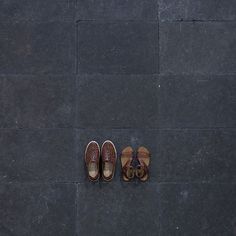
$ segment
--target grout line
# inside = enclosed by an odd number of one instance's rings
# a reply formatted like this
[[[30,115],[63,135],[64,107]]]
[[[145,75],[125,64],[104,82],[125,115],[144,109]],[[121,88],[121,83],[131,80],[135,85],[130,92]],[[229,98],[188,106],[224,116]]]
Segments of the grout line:
[[[123,23],[127,22],[134,23],[152,23],[156,22],[156,19],[110,19],[112,18],[104,19],[99,18],[97,19],[75,19],[77,18],[75,15],[74,20],[72,16],[72,18],[67,20],[63,19],[40,20],[35,19],[31,19],[19,20],[20,21],[14,20],[6,20],[2,21],[2,23],[7,25],[24,24],[41,24],[60,23],[69,24],[74,22],[78,23],[79,22],[88,22],[109,23]],[[160,18],[160,22],[163,23],[214,23],[226,23],[224,24],[232,23],[236,23],[236,20],[210,20],[190,19],[184,19],[186,20],[178,19],[166,19]]]
[[[69,130],[78,129],[74,127],[58,127],[42,128],[33,127],[29,128],[30,127],[24,128],[14,127],[10,127],[8,128],[0,128],[0,130],[17,130],[21,131],[40,130]]]
[[[0,130],[16,130],[23,131],[46,130],[90,130],[102,130],[106,131],[115,130],[120,130],[120,131],[124,130],[124,131],[128,130],[132,130],[143,131],[143,130],[148,131],[216,131],[225,130],[236,131],[236,127],[215,127],[209,128],[205,127],[199,128],[190,127],[172,128],[167,128],[169,127],[163,128],[147,128],[133,127],[121,128],[123,127],[118,128],[114,128],[108,127],[103,128],[99,127],[99,128],[94,127],[84,128],[78,127],[74,127],[54,128],[21,128],[15,127],[17,128],[0,128]]]
[[[232,183],[226,182],[218,182],[202,181],[203,182],[199,181],[200,182],[195,181],[192,181],[188,182],[157,182],[158,185],[236,185],[236,182],[230,182]]]
[[[71,73],[45,73],[47,74],[39,73],[32,73],[34,74],[26,73],[16,73],[18,74],[4,73],[6,74],[2,73],[4,74],[0,74],[0,77],[19,77],[17,76],[24,77],[43,77],[41,76],[46,77],[67,77],[67,76],[71,77],[76,75],[77,74]]]
[[[72,182],[64,181],[46,181],[30,182],[22,182],[18,181],[16,182],[12,181],[6,182],[1,182],[0,180],[0,185],[74,185],[79,183],[77,182],[70,181]]]
[[[75,103],[74,101],[75,106],[75,110],[74,125],[75,130],[77,126],[78,116],[78,103],[79,93],[78,95],[79,88],[78,90],[79,86],[78,82],[79,66],[79,38],[78,27],[78,23],[76,23],[76,43],[75,41],[76,45],[76,68],[75,85]]]
[[[147,76],[193,76],[216,76],[220,77],[225,76],[236,76],[236,73],[216,73],[218,74],[212,73],[208,73],[194,72],[190,73],[186,72],[178,73],[160,73],[140,74],[131,74],[117,73],[111,74],[113,73],[90,73],[92,74],[86,73],[80,73],[78,68],[78,74],[74,73],[59,73],[61,74],[53,73],[55,74],[50,73],[46,74],[34,73],[33,74],[27,73],[19,73],[15,74],[7,73],[0,74],[0,77],[19,77],[17,76],[24,77],[42,77],[40,76],[49,77],[56,77],[75,76],[106,76],[116,76],[133,77],[138,76],[136,77]]]
[[[79,67],[78,69],[79,61],[78,62],[79,54],[79,37],[78,28],[78,24],[77,22],[75,23],[76,27],[76,31],[75,38],[76,38],[75,45],[76,43],[75,48],[76,52],[74,53],[76,54],[75,59],[75,68],[76,68],[75,70],[75,74],[78,75],[79,73]]]
[[[102,23],[123,23],[127,22],[134,23],[156,23],[156,19],[155,18],[151,19],[110,19],[112,18],[108,19],[96,18],[98,19],[77,19],[76,22],[77,23],[89,22]]]
[[[0,182],[0,186],[3,185],[77,185],[79,188],[79,185],[104,185],[120,184],[129,185],[135,185],[140,184],[145,185],[145,184],[161,186],[162,185],[236,185],[236,182],[217,182],[203,181],[199,181],[179,182],[167,182],[149,181],[145,183],[133,181],[128,182],[120,181],[115,181],[109,182],[103,181],[99,181],[95,183],[91,182],[75,182],[71,181],[73,182]]]
[[[117,128],[107,127],[98,127],[100,128],[93,127],[85,128],[81,127],[77,127],[76,129],[81,130],[117,130],[135,130],[140,131],[144,130],[149,131],[187,131],[189,130],[196,131],[194,130],[199,131],[204,130],[208,131],[223,130],[232,130],[236,129],[236,127],[211,127],[213,128],[203,127],[196,128],[194,127],[187,127],[173,128],[169,127],[159,128],[152,128],[128,127],[121,127]]]
[[[151,129],[152,130],[167,131],[189,131],[187,130],[194,131],[208,131],[223,130],[232,130],[236,129],[236,127],[214,127],[210,128],[204,127],[197,128],[193,127],[187,127],[175,128],[171,128],[165,127],[167,128],[163,128]]]
[[[158,29],[158,66],[157,70],[158,74],[158,81],[157,94],[158,92],[157,97],[158,101],[157,102],[158,105],[157,112],[158,117],[156,119],[158,120],[156,121],[158,124],[161,123],[160,115],[161,113],[161,85],[160,68],[160,24],[159,9],[160,5],[159,7],[159,2],[156,0],[157,4],[157,18],[158,24],[157,22],[158,26],[157,25]]]
[[[160,73],[159,76],[165,76],[163,77],[168,76],[196,76],[194,77],[201,76],[208,76],[206,77],[212,76],[216,76],[220,77],[225,76],[236,76],[236,73],[216,73],[218,74],[212,73],[208,73],[194,72],[190,73],[186,72],[178,73],[170,73],[172,72],[168,73],[169,72],[165,73]]]
[[[75,6],[75,10],[79,9],[78,8],[78,0],[74,0]]]
[[[158,75],[160,75],[160,24],[159,9],[159,4],[157,3],[158,14],[157,19],[158,34]]]
[[[162,232],[162,226],[161,222],[163,221],[161,221],[162,217],[162,207],[161,200],[162,202],[161,196],[161,192],[162,190],[160,185],[159,187],[159,191],[158,196],[159,194],[158,199],[158,211],[159,209],[158,220],[159,224],[158,227],[159,225],[158,230],[158,235],[160,236]]]
[[[70,18],[66,18],[69,20],[65,20],[67,19],[63,17],[63,19],[54,19],[44,20],[25,18],[27,19],[13,20],[4,20],[0,22],[3,24],[8,25],[12,25],[29,24],[36,25],[40,24],[44,24],[59,23],[69,24],[74,22],[75,18],[74,20],[72,16],[71,20]]]
[[[76,192],[75,207],[76,212],[75,217],[75,235],[78,235],[78,224],[77,223],[79,218],[78,211],[78,205],[79,191],[79,187],[77,183],[76,186]]]
[[[159,19],[157,24],[158,30],[158,65],[157,72],[158,70],[158,75],[159,77],[161,73],[160,68],[160,63],[161,65],[160,60],[160,50],[161,52],[160,47],[160,24]]]
[[[201,19],[203,20],[199,19],[162,19],[164,18],[160,19],[162,23],[163,22],[176,23],[176,22],[185,23],[236,23],[236,19],[234,20],[225,20],[221,19],[223,20],[211,19],[207,20]]]
[[[88,22],[107,23],[121,23],[125,22],[150,23],[155,23],[156,21],[156,19],[155,18],[151,19],[120,19],[104,18],[100,18],[94,19],[96,18],[92,18],[88,19],[76,19],[76,22]],[[162,24],[162,22],[174,23],[178,22],[189,23],[236,23],[236,19],[234,20],[210,20],[192,19],[165,19],[160,17],[158,11],[158,18]]]

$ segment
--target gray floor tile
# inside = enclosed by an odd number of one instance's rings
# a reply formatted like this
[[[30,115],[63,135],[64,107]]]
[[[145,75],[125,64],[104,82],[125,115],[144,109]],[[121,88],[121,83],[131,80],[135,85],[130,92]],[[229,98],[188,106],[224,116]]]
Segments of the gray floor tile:
[[[197,0],[199,1],[193,0],[159,0],[159,12],[161,20],[230,20],[236,20],[236,2],[233,0],[222,1],[210,0]]]
[[[194,185],[190,184],[178,185],[173,185],[163,185],[160,187],[161,195],[161,235],[191,235],[195,236],[203,235],[230,236],[235,234],[236,226],[236,220],[235,216],[236,212],[236,185],[208,185],[210,184],[202,185]]]
[[[82,76],[78,77],[78,101],[77,106],[78,113],[77,122],[77,126],[81,128],[105,128],[109,127],[116,128],[153,128],[157,127],[159,123],[158,121],[159,87],[158,88],[159,82],[157,76],[99,76]]]
[[[56,1],[26,0],[2,0],[0,4],[0,181],[0,236],[104,236],[108,235],[187,236],[236,236],[236,199],[235,124],[236,23],[235,0],[197,0],[60,0]],[[101,145],[108,138],[117,146],[118,158],[115,177],[111,183],[100,180],[94,184],[88,181],[84,160],[84,152],[88,141],[95,140]],[[136,179],[127,184],[121,177],[120,152],[129,144],[136,150],[141,144],[151,151],[150,178],[145,184]]]
[[[159,160],[160,182],[214,182],[235,183],[236,179],[236,162],[235,158],[236,148],[235,135],[236,137],[236,131],[228,130],[168,130],[164,131],[160,131],[160,156]]]
[[[235,105],[236,98],[234,92],[236,88],[235,76],[165,76],[161,77],[160,100],[160,127],[195,127],[203,128],[216,127],[235,127],[236,106]]]
[[[0,111],[0,128],[46,128],[71,127],[74,125],[75,105],[75,101],[74,97],[75,93],[75,78],[70,76],[0,76],[1,89],[0,104],[1,104]]]
[[[51,21],[73,21],[73,14],[75,6],[75,0],[61,0],[57,1],[51,0],[44,1],[38,0],[30,1],[32,0],[23,0],[19,1],[15,0],[5,0],[0,2],[0,20],[1,22],[5,21],[9,22],[30,21],[38,21],[42,22]]]
[[[144,146],[148,148],[151,152],[150,177],[149,181],[154,182],[158,180],[159,174],[160,149],[159,145],[158,136],[158,132],[149,130],[121,130],[117,129],[113,130],[99,129],[78,129],[77,132],[77,156],[79,160],[79,181],[86,183],[88,182],[87,177],[87,173],[84,162],[84,153],[86,146],[90,141],[94,140],[98,142],[101,146],[104,141],[109,139],[113,141],[116,147],[118,155],[118,160],[116,166],[116,173],[114,178],[111,184],[114,182],[122,182],[121,175],[121,170],[120,155],[123,149],[128,146],[132,146],[135,151],[140,146]],[[134,180],[134,182],[139,182],[139,180]]]
[[[42,185],[9,184],[7,185],[2,184],[0,187],[0,235],[6,236],[15,235],[27,236],[31,235],[38,236],[50,236],[55,235],[62,236],[75,235],[75,217],[76,213],[75,206],[76,186],[71,184],[49,185],[50,184]]]
[[[1,52],[0,57],[0,74],[63,74],[75,73],[74,63],[75,63],[74,51],[75,41],[74,43],[76,29],[74,24],[62,22],[38,23],[27,22],[21,23],[7,23],[1,22],[0,25],[1,30],[0,43],[0,48]]]
[[[111,0],[108,2],[105,0],[78,0],[77,5],[77,19],[81,20],[99,19],[128,20],[145,19],[157,19],[158,12],[157,7],[157,0],[151,0],[147,1],[139,0]]]
[[[191,73],[208,74],[229,74],[236,73],[236,23],[234,22],[229,23],[221,22],[181,22],[169,23],[161,23],[160,30],[160,70],[162,74],[181,74],[186,73],[193,74]]]
[[[78,207],[77,230],[78,235],[82,236],[87,235],[93,236],[94,235],[118,235],[116,236],[125,235],[142,235],[159,236],[159,187],[155,184],[145,184],[139,185],[130,183],[122,184],[119,183],[115,184],[110,184],[102,183],[104,184],[90,185],[84,185],[82,184],[78,186]]]
[[[98,73],[105,74],[152,74],[157,73],[158,54],[158,26],[157,22],[127,21],[110,22],[88,21],[80,21],[78,24],[78,68],[80,74],[94,74]]]
[[[74,131],[69,129],[43,130],[15,130],[1,130],[0,135],[0,182],[44,182],[46,181],[53,182],[77,181],[77,159],[75,155],[74,143],[75,141],[75,135]]]

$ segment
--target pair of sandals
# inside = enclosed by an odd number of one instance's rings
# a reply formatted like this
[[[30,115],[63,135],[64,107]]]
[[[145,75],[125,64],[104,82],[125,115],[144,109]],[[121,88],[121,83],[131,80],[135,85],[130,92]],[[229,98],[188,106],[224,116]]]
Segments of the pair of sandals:
[[[146,182],[149,177],[149,173],[150,157],[151,155],[147,148],[143,147],[139,147],[135,156],[134,151],[131,146],[129,146],[124,149],[123,150],[121,155],[122,175],[124,181],[129,181],[135,177],[135,176],[144,182],[145,180]]]

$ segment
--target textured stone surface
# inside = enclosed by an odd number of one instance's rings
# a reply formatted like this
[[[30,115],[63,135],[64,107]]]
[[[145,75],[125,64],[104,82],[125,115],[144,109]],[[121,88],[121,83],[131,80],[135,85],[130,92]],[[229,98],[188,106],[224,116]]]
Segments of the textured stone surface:
[[[102,19],[123,20],[131,20],[144,19],[153,20],[157,19],[158,12],[157,5],[157,0],[142,1],[144,0],[112,0],[108,1],[104,0],[78,0],[77,3],[77,9],[76,7],[77,16],[76,18],[80,20]]]
[[[195,73],[202,74],[229,74],[236,73],[236,23],[234,22],[192,22],[183,22],[167,23],[168,22],[160,24],[160,70],[162,74],[182,74],[187,73],[191,74]]]
[[[103,128],[111,127],[114,128],[146,128],[144,127],[152,128],[158,126],[158,112],[159,90],[158,83],[159,81],[157,76],[99,76],[78,76],[78,92],[77,100],[78,98],[77,109],[78,110],[77,125],[81,128]]]
[[[75,46],[74,43],[75,27],[72,23],[58,22],[52,22],[34,23],[30,22],[18,23],[9,23],[1,22],[0,25],[1,30],[0,41],[0,48],[1,52],[0,57],[0,74],[67,74],[75,72],[74,65]]]
[[[235,157],[236,149],[236,140],[235,142],[236,131],[232,131],[227,129],[225,130],[164,130],[160,131],[159,141],[160,143],[160,152],[158,160],[160,175],[160,182],[219,182],[226,183],[235,183],[236,179],[236,161]]]
[[[0,182],[51,182],[76,181],[77,171],[78,167],[74,149],[75,135],[73,130],[60,129],[52,130],[1,130],[0,137]]]
[[[1,76],[0,79],[2,84],[1,88],[0,105],[1,103],[0,112],[0,127],[5,128],[45,128],[72,127],[74,123],[75,101],[74,97],[75,93],[75,78],[70,76],[43,76],[45,77],[37,76]]]
[[[26,236],[30,235],[39,236],[49,236],[56,235],[60,236],[75,235],[75,214],[76,216],[75,200],[76,186],[72,184],[35,184],[31,185],[19,184],[2,184],[0,187],[0,235],[6,236],[11,235],[17,235]]]
[[[120,235],[145,235],[148,231],[148,235],[158,235],[159,229],[159,187],[155,184],[138,184],[126,183],[108,184],[104,183],[93,185],[90,184],[86,185],[80,184],[78,187],[78,208],[77,231],[78,235],[84,236],[91,235],[102,235],[106,236],[111,234],[119,236]],[[114,194],[114,192],[118,193],[120,194]]]
[[[45,1],[37,0],[32,1],[30,0],[20,0],[22,1],[14,0],[4,0],[0,2],[0,21],[7,21],[11,22],[13,21],[17,22],[22,21],[45,21],[43,22],[50,21],[68,21],[73,22],[73,14],[75,7],[75,0],[57,0],[59,1],[49,0]]]
[[[183,184],[181,185],[169,184],[161,186],[161,218],[160,216],[161,230],[160,235],[212,235],[223,236],[235,235],[236,229],[235,221],[236,207],[236,185],[227,185],[216,184],[212,185],[208,184]]]
[[[160,119],[161,127],[166,127],[179,128],[183,127],[188,128],[193,128],[200,127],[198,128],[231,127],[235,127],[236,107],[235,103],[236,99],[235,95],[236,83],[235,76],[163,76],[160,80]]]
[[[104,236],[109,235],[192,236],[236,236],[236,176],[235,124],[236,22],[235,0],[144,0],[33,0],[1,0],[0,5],[0,236]],[[101,145],[108,138],[115,143],[118,154],[116,173],[112,182],[106,183],[101,180],[96,183],[89,183],[84,163],[84,152],[88,141],[95,140]],[[129,144],[135,149],[143,145],[151,151],[150,178],[145,184],[136,179],[126,184],[121,178],[120,152]]]
[[[80,21],[78,24],[78,68],[80,74],[92,74],[96,73],[107,74],[150,74],[157,73],[158,54],[158,26],[157,22],[145,22],[127,21],[109,22],[87,21]]]
[[[151,154],[150,177],[149,181],[156,182],[158,179],[160,171],[160,148],[158,136],[158,132],[154,130],[123,129],[77,129],[77,139],[76,141],[77,145],[77,155],[79,162],[79,182],[86,183],[88,182],[87,177],[87,172],[84,163],[84,151],[88,143],[93,140],[97,141],[101,147],[103,142],[106,140],[112,140],[116,146],[118,157],[116,167],[116,173],[113,182],[121,182],[121,170],[120,155],[123,149],[129,145],[133,147],[135,152],[139,146],[145,146],[150,150]],[[139,182],[139,180],[134,179],[134,181]]]
[[[234,0],[220,1],[222,0],[215,1],[217,0],[197,0],[199,1],[193,0],[159,0],[159,14],[161,20],[227,20],[231,21],[232,20],[236,20],[236,3]]]

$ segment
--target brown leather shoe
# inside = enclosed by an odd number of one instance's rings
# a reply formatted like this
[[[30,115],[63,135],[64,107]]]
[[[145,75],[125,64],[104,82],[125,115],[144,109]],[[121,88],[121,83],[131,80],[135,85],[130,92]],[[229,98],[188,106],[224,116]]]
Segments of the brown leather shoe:
[[[99,144],[95,141],[91,141],[87,146],[85,152],[85,161],[88,173],[88,177],[90,181],[96,181],[98,180],[100,176],[99,169],[100,153],[100,149]]]
[[[115,167],[117,158],[117,154],[115,146],[111,141],[108,140],[104,142],[101,149],[102,163],[102,176],[105,181],[110,181],[113,179],[115,171]]]
[[[136,176],[142,181],[147,181],[148,177],[149,177],[149,173],[150,157],[151,155],[148,149],[144,147],[139,147],[137,153],[138,165],[136,167]]]

